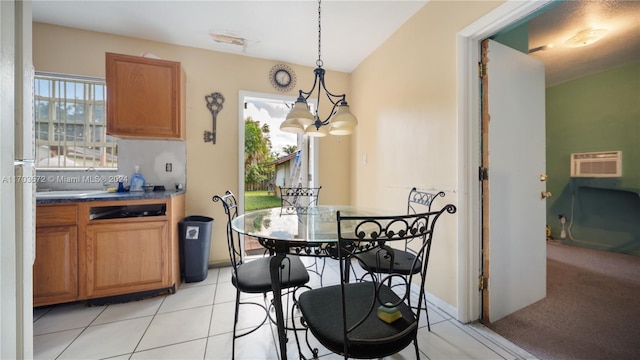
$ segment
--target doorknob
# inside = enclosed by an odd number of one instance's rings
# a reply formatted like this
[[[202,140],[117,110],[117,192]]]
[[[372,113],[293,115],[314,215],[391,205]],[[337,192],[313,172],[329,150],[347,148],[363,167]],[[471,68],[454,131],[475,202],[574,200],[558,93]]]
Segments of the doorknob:
[[[545,191],[541,191],[541,198],[543,199],[547,198],[551,198],[552,196],[551,192]]]
[[[548,175],[546,174],[540,174],[540,181],[543,182],[547,180],[548,179]]]

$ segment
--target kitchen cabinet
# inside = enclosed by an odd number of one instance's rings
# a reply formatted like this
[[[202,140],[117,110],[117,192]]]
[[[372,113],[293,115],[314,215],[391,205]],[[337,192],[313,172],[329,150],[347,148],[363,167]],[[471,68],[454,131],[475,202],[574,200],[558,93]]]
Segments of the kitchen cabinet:
[[[119,221],[106,224],[92,225],[87,225],[86,240],[87,297],[92,298],[144,291],[170,287],[169,262],[170,253],[167,220],[163,221],[149,221],[137,222]]]
[[[74,301],[79,299],[78,273],[78,250],[77,205],[61,205],[59,206],[38,206],[36,221],[36,259],[33,266],[33,306],[42,306],[57,303]]]
[[[179,62],[118,54],[106,53],[107,118],[107,133],[116,137],[148,139],[185,139],[185,85],[186,77]]]
[[[55,204],[38,204],[36,215],[36,260],[34,266],[34,306],[39,306],[74,301],[104,298],[140,294],[174,293],[181,283],[180,273],[178,223],[184,216],[184,193],[166,198],[147,198],[131,200],[102,200]]]

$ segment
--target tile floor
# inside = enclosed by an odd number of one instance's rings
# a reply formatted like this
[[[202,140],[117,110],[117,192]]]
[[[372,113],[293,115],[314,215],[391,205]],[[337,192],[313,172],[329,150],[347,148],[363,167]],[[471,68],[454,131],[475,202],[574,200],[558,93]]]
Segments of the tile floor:
[[[233,319],[235,290],[230,281],[230,268],[210,269],[206,279],[202,282],[184,283],[175,294],[121,304],[88,307],[83,303],[73,303],[34,309],[34,358],[39,359],[231,359],[231,335]],[[534,359],[531,355],[479,324],[464,325],[431,304],[429,311],[431,333],[423,323],[419,331],[419,345],[422,359]],[[276,332],[273,326],[262,326],[259,330],[236,341],[236,359],[258,360],[277,359]],[[239,328],[247,328],[259,318],[261,309],[256,306],[241,306]],[[322,278],[325,285],[333,283],[338,279],[338,269],[328,265]],[[386,359],[411,359],[415,357],[412,345],[402,352]],[[288,345],[288,359],[298,359],[295,337],[291,336]],[[320,359],[340,359],[340,357],[320,349]],[[319,285],[319,277],[312,273],[311,286]],[[262,301],[261,295],[254,300]]]

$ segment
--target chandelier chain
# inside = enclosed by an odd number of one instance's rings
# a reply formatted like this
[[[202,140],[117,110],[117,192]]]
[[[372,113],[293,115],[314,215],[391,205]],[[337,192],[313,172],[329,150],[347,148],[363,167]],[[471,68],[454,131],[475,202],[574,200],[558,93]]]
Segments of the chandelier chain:
[[[322,67],[323,63],[321,59],[321,0],[318,0],[318,58],[316,62],[317,67]]]

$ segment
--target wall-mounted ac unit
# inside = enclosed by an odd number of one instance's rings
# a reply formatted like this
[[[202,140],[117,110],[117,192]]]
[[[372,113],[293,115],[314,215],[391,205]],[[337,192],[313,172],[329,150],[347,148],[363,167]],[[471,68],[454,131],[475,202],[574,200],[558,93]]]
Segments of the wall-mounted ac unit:
[[[604,152],[575,153],[571,154],[571,177],[594,177],[599,178],[622,177],[622,151],[607,151]]]

